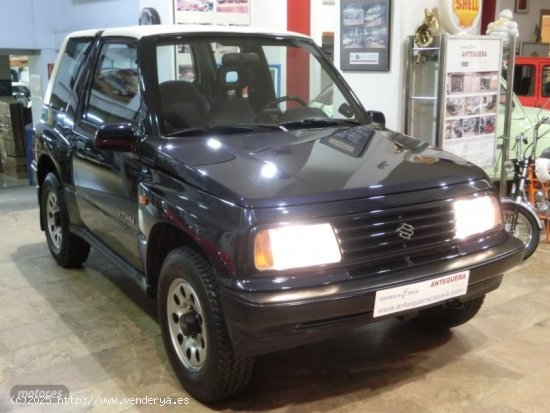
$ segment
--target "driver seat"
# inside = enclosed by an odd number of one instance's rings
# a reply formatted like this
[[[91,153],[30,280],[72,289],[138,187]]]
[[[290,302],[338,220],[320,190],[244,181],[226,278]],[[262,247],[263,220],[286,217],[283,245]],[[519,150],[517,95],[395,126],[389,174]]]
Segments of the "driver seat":
[[[247,97],[243,96],[243,90],[246,90],[246,85],[240,69],[236,67],[227,66],[223,66],[217,69],[216,78],[217,82],[221,89],[223,97],[213,102],[208,124],[211,126],[229,124],[246,124],[253,123],[256,116],[249,102]]]

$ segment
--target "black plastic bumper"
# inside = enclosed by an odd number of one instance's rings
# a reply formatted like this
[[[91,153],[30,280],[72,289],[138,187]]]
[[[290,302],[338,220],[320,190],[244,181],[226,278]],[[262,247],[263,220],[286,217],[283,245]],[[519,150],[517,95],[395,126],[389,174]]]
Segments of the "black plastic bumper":
[[[251,356],[297,346],[331,337],[337,333],[363,325],[370,322],[417,312],[418,308],[382,317],[373,318],[375,295],[377,290],[404,285],[455,273],[464,270],[470,271],[467,293],[457,298],[462,301],[466,301],[499,288],[504,272],[522,261],[524,252],[523,245],[519,240],[510,237],[507,241],[489,249],[450,261],[444,265],[430,265],[412,269],[406,272],[392,273],[387,276],[387,282],[383,285],[368,278],[356,279],[337,284],[293,291],[247,292],[222,289],[222,301],[229,331],[235,351],[239,354]]]

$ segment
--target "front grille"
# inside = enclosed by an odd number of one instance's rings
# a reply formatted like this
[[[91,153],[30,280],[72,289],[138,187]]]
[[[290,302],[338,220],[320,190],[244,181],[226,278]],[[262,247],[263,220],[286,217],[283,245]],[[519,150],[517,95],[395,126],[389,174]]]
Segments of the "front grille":
[[[380,211],[371,211],[347,216],[333,223],[340,241],[343,255],[343,261],[347,263],[352,276],[360,276],[398,270],[448,259],[453,258],[461,254],[458,244],[454,238],[454,215],[452,202],[440,202],[429,203]]]

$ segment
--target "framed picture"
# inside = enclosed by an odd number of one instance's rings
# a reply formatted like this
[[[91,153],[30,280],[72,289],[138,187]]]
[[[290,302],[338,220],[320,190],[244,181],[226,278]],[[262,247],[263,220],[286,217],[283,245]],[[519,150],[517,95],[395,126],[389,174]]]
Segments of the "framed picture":
[[[250,26],[251,10],[252,5],[250,0],[172,0],[174,13],[174,24],[215,24],[233,26]]]
[[[550,43],[526,42],[520,42],[520,56],[541,57],[548,57],[550,50]]]
[[[515,13],[528,13],[529,9],[529,7],[528,0],[515,0]]]
[[[340,0],[340,20],[341,24],[340,49],[340,64],[342,71],[388,71],[390,67],[391,9],[391,0]]]

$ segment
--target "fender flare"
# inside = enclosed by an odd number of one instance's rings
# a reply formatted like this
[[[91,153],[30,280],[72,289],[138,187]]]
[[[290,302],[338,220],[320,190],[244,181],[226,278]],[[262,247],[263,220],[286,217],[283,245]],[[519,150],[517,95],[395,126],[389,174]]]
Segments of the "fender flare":
[[[536,221],[538,226],[539,226],[539,230],[543,230],[544,229],[544,225],[542,221],[539,217],[537,213],[532,206],[528,203],[523,200],[519,202],[519,206],[520,206],[526,209]],[[511,204],[517,205],[518,203],[514,200],[512,198],[506,197],[505,198],[501,198],[501,204],[506,205],[513,205]]]

